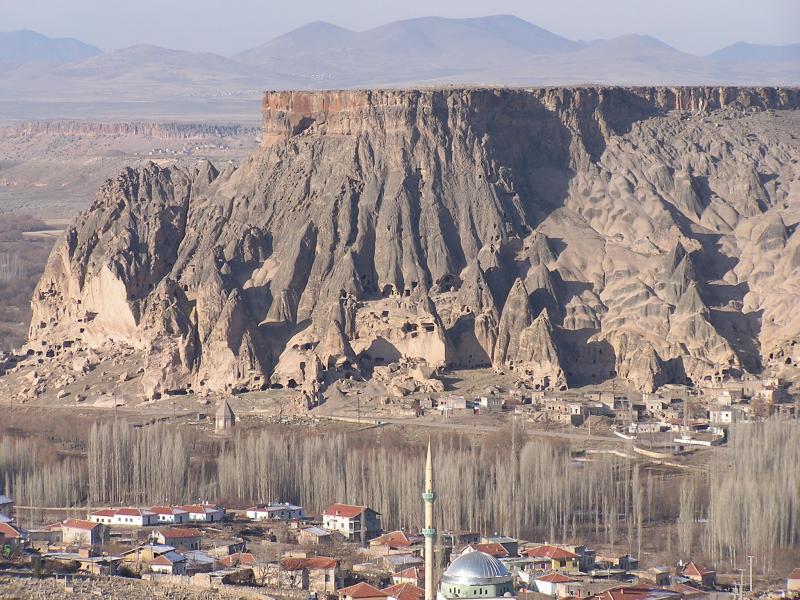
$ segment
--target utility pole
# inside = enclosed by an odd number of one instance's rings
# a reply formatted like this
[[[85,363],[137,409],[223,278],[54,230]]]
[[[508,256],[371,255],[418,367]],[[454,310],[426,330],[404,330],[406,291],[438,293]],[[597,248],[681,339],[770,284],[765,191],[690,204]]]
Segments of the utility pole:
[[[743,576],[744,570],[740,568],[741,569],[738,569],[740,573],[739,592],[739,596],[740,600],[743,600]]]
[[[748,558],[749,568],[749,592],[753,592],[753,562],[754,556],[752,555],[748,555],[747,558]]]

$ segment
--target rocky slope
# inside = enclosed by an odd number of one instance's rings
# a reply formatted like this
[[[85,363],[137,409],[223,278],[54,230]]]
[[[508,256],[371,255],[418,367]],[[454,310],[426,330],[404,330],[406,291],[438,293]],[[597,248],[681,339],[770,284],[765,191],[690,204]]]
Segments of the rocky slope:
[[[125,171],[102,187],[93,205],[78,218],[54,250],[33,299],[30,347],[59,357],[87,346],[106,356],[144,350],[143,392],[149,396],[163,391],[252,389],[277,384],[317,390],[341,376],[371,376],[377,367],[406,358],[424,359],[433,368],[495,366],[542,388],[559,388],[623,377],[642,390],[670,381],[699,381],[742,369],[754,371],[795,361],[800,319],[792,309],[800,297],[800,110],[798,89],[752,88],[588,88],[400,90],[266,93],[261,148],[239,167],[162,168],[153,164]]]

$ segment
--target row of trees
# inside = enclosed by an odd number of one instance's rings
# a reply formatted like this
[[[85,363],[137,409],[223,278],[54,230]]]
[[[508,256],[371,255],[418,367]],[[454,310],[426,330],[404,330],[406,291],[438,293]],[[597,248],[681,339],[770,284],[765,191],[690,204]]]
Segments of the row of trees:
[[[743,554],[756,553],[766,567],[775,551],[800,545],[800,429],[797,422],[770,421],[759,424],[742,424],[731,427],[729,448],[718,450],[707,469],[681,473],[654,470],[615,454],[574,455],[569,447],[552,444],[513,429],[491,439],[445,434],[434,441],[436,481],[440,495],[436,505],[439,528],[505,532],[516,536],[627,545],[629,551],[641,555],[644,529],[667,530],[663,542],[670,551],[674,536],[677,550],[686,558],[699,549],[715,561],[741,562]],[[178,430],[162,425],[133,429],[122,421],[95,424],[88,433],[87,458],[43,458],[31,442],[6,437],[0,444],[0,482],[20,503],[54,506],[115,503],[149,504],[214,499],[236,504],[280,500],[302,503],[310,511],[319,511],[332,501],[368,504],[383,514],[384,527],[422,528],[421,488],[424,469],[423,445],[384,433],[319,435],[269,431],[241,432],[229,442],[213,444],[187,438]]]

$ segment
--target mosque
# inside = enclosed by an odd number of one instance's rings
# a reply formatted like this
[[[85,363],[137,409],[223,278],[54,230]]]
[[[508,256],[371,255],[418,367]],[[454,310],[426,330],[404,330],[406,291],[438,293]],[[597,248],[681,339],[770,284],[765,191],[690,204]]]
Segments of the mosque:
[[[513,577],[503,563],[490,555],[479,551],[468,552],[461,555],[451,563],[442,576],[438,591],[434,596],[434,547],[436,532],[433,521],[433,508],[436,496],[434,489],[431,447],[429,442],[427,451],[425,489],[422,495],[425,508],[425,527],[422,531],[425,541],[424,553],[425,565],[425,600],[442,600],[478,598],[488,599],[495,598],[511,598],[514,594]]]

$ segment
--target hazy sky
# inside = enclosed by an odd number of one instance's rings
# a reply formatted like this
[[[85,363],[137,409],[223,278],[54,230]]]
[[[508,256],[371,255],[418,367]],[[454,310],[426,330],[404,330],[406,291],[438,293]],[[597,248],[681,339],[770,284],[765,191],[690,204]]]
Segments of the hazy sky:
[[[735,41],[780,44],[800,42],[800,0],[559,0],[546,2],[537,0],[333,0],[168,0],[0,0],[0,30],[31,29],[48,35],[76,37],[107,50],[139,43],[148,43],[189,50],[206,50],[227,54],[257,45],[296,27],[315,20],[325,20],[350,29],[360,30],[398,19],[432,15],[452,17],[484,16],[490,14],[514,14],[563,36],[573,39],[607,38],[627,33],[648,33],[688,53],[705,54]]]

